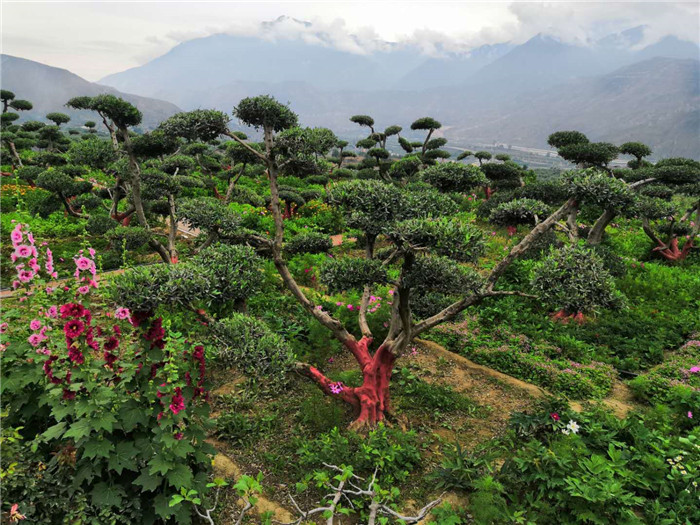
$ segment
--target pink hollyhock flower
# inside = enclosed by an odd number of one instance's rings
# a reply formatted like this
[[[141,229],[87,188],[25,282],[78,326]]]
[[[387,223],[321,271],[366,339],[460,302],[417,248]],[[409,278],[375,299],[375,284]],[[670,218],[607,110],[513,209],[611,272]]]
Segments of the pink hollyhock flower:
[[[4,323],[0,324],[0,333],[6,333],[9,327],[8,323],[6,322],[2,322]]]
[[[50,286],[48,286],[45,288],[45,292],[48,294],[52,294],[55,290],[55,288]]]
[[[88,251],[90,255],[90,256],[94,258],[94,257],[96,253],[94,249],[93,248],[89,248]]]
[[[90,269],[94,263],[93,262],[93,261],[85,257],[79,257],[79,258],[75,260],[76,267],[81,271]]]
[[[390,295],[394,295],[395,291],[394,293],[394,290],[389,290],[388,293]]]
[[[26,245],[20,245],[16,247],[15,252],[14,252],[17,257],[23,257],[21,258],[29,257],[32,253],[31,247]]]
[[[27,237],[31,245],[34,245],[35,243],[34,237],[33,236],[31,232],[28,232]]]
[[[78,291],[79,294],[87,294],[89,291],[89,286],[81,286],[83,287],[79,287],[77,291]]]
[[[85,326],[83,322],[77,319],[69,321],[64,325],[64,332],[66,336],[73,339],[79,337],[84,331]]]
[[[338,301],[337,303],[336,301],[336,306],[342,306],[345,304],[342,302]]]
[[[18,274],[19,281],[26,283],[30,282],[33,279],[35,274],[30,270],[20,270]]]
[[[34,331],[39,330],[41,327],[41,322],[37,319],[35,319],[30,322],[30,329]]]
[[[690,411],[687,412],[687,417],[691,419],[693,418],[693,413]]]
[[[351,304],[348,304],[347,307],[349,310],[353,310],[354,308],[355,307]]]
[[[700,373],[700,366],[694,366],[689,369],[690,374],[691,373]]]
[[[38,348],[36,351],[37,354],[41,354],[49,356],[51,353],[49,349],[45,347],[41,348]]]
[[[12,287],[13,289],[17,289],[20,285],[21,283],[19,281],[15,280],[14,282],[13,280]]]
[[[33,335],[29,336],[28,341],[33,347],[38,347],[45,338],[46,337],[43,337],[39,334],[31,334]]]
[[[14,246],[20,245],[18,244],[22,242],[23,236],[21,232],[21,226],[17,225],[13,231],[12,231],[10,236]]]
[[[318,305],[314,308],[316,308],[316,310],[322,310],[322,305]]]
[[[56,306],[54,305],[50,307],[49,307],[47,311],[46,315],[51,318],[57,318],[58,316],[58,310]]]
[[[127,319],[130,317],[130,313],[129,309],[121,307],[118,307],[115,313],[115,317],[118,319],[122,320]]]

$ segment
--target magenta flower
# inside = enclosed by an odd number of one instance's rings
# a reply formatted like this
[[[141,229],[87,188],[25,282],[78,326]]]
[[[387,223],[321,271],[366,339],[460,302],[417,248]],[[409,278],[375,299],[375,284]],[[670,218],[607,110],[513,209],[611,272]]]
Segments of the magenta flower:
[[[354,308],[355,307],[351,304],[348,304],[347,307],[349,310],[353,310]]]
[[[118,307],[115,313],[115,317],[118,319],[122,320],[127,319],[130,317],[130,313],[129,309],[121,307]]]
[[[6,322],[2,322],[4,323],[0,324],[0,333],[6,333],[9,327],[8,323]]]
[[[16,247],[15,252],[14,252],[17,257],[21,257],[23,258],[28,257],[32,254],[32,250],[30,246],[24,245],[20,245]]]
[[[30,329],[34,331],[39,330],[41,327],[41,322],[37,319],[35,319],[30,322]]]
[[[21,243],[23,239],[23,236],[21,230],[22,227],[21,224],[17,224],[12,232],[10,236],[13,243],[15,247]]]
[[[691,373],[700,373],[700,366],[694,366],[689,369],[690,374]]]
[[[75,260],[76,267],[81,271],[86,270],[87,270],[91,268],[93,264],[93,261],[85,257],[81,257]]]
[[[58,311],[57,306],[53,305],[54,306],[49,307],[47,311],[46,315],[51,318],[57,318],[58,316]]]
[[[344,386],[341,382],[337,382],[336,383],[332,383],[329,387],[330,391],[334,394],[339,394],[344,390]]]
[[[687,417],[691,419],[693,418],[693,413],[690,411],[687,412]]]
[[[27,283],[29,282],[33,279],[35,274],[30,270],[20,270],[18,273],[18,278],[20,282]]]
[[[31,334],[33,335],[29,336],[28,341],[33,347],[38,347],[41,343],[46,337],[39,334]]]
[[[76,338],[82,334],[84,330],[84,323],[77,319],[69,321],[64,325],[64,332],[67,337],[72,338]]]
[[[176,387],[174,396],[173,394],[171,403],[169,407],[173,414],[177,414],[181,411],[185,409],[184,399],[181,393],[181,387]]]
[[[81,294],[87,294],[89,291],[89,286],[81,286],[83,287],[79,287],[77,291]]]

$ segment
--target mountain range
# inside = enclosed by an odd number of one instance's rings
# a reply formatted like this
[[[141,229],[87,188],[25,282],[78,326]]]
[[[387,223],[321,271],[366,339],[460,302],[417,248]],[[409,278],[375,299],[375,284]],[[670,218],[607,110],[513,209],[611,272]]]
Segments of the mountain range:
[[[32,110],[20,112],[21,120],[44,120],[46,114],[52,112],[60,112],[68,114],[72,121],[68,126],[81,125],[88,120],[97,120],[97,114],[89,111],[78,111],[65,107],[65,103],[71,98],[84,95],[93,96],[106,93],[121,97],[133,104],[143,113],[142,129],[152,129],[161,121],[182,110],[172,103],[143,96],[124,93],[112,87],[90,82],[64,69],[53,67],[29,60],[8,55],[0,55],[0,72],[2,88],[14,92],[17,98],[28,100],[34,105]]]
[[[282,17],[263,26],[258,36],[219,34],[183,42],[165,54],[141,66],[105,77],[94,85],[66,71],[23,60],[22,67],[41,70],[28,82],[15,57],[2,57],[3,87],[18,92],[18,97],[60,103],[86,89],[101,90],[113,89],[150,98],[131,97],[148,116],[143,126],[148,127],[180,109],[215,108],[229,113],[242,97],[269,93],[295,109],[304,125],[329,127],[348,140],[364,136],[365,132],[347,119],[357,113],[373,115],[379,128],[396,123],[404,127],[404,134],[411,139],[410,122],[428,114],[444,123],[440,133],[456,146],[499,144],[547,149],[546,138],[553,130],[578,129],[596,141],[624,142],[638,139],[651,145],[655,157],[682,156],[700,158],[700,50],[696,44],[669,36],[644,46],[644,27],[638,27],[579,46],[540,34],[519,45],[508,42],[482,46],[465,53],[442,50],[440,56],[425,57],[416,46],[378,43],[374,52],[359,54],[334,47],[325,33],[312,33],[314,38],[275,37],[274,29],[278,23],[297,24],[307,33],[314,30],[310,23]],[[26,86],[26,91],[11,86]]]

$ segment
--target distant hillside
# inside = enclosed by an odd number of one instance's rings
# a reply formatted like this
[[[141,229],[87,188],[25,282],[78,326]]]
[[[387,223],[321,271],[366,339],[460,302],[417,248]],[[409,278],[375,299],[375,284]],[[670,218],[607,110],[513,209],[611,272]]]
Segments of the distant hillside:
[[[312,23],[281,17],[260,27],[258,36],[218,34],[183,42],[161,56],[141,66],[106,76],[99,82],[126,92],[133,92],[170,101],[185,109],[200,107],[209,90],[232,86],[259,84],[272,86],[284,83],[306,83],[316,90],[330,92],[420,91],[433,88],[464,87],[474,97],[509,96],[527,91],[544,89],[569,80],[608,73],[622,66],[657,56],[672,58],[700,58],[700,50],[695,43],[667,37],[651,45],[639,48],[644,36],[644,26],[609,35],[586,46],[571,44],[540,34],[521,44],[503,43],[482,46],[467,52],[437,49],[439,56],[431,57],[422,54],[417,46],[378,42],[375,51],[362,54],[338,49],[329,35],[320,30],[314,31]],[[303,30],[305,37],[281,36],[275,30],[282,25]]]
[[[14,92],[18,98],[29,100],[35,106],[31,111],[19,112],[23,120],[45,120],[44,116],[50,112],[62,112],[71,116],[72,121],[67,126],[80,125],[87,120],[96,120],[96,114],[88,111],[76,111],[65,107],[65,103],[72,97],[84,95],[93,96],[104,93],[114,94],[134,104],[143,114],[142,129],[152,129],[165,119],[181,110],[172,103],[136,95],[123,93],[111,87],[89,82],[67,70],[53,67],[29,60],[7,55],[1,55],[0,70],[2,88]]]
[[[654,151],[655,156],[682,156],[700,158],[700,64],[697,60],[661,58],[657,57],[636,63],[607,74],[554,87],[548,90],[521,96],[513,100],[505,100],[482,111],[469,120],[458,121],[450,133],[454,140],[489,143],[495,142],[545,148],[547,135],[556,129],[576,129],[586,133],[592,140],[619,143],[630,140],[636,140],[649,144]]]

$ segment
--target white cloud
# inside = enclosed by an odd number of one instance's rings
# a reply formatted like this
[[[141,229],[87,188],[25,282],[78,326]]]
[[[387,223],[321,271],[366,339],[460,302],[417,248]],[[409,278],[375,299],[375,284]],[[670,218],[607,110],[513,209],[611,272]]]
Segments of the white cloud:
[[[424,54],[433,56],[448,52],[464,52],[476,46],[509,41],[518,44],[542,31],[569,42],[590,43],[607,34],[645,24],[644,46],[669,35],[697,42],[700,34],[699,3],[657,2],[512,2],[409,2],[384,1],[368,2],[326,1],[314,3],[273,2],[223,3],[189,2],[110,3],[2,3],[2,52],[66,68],[91,80],[138,65],[161,55],[180,42],[223,32],[278,40],[299,39],[313,44],[331,46],[351,53],[366,54],[386,48],[388,42],[417,47]],[[265,21],[275,21],[281,14],[290,16],[273,24],[260,25]],[[311,27],[298,21],[311,21]]]

